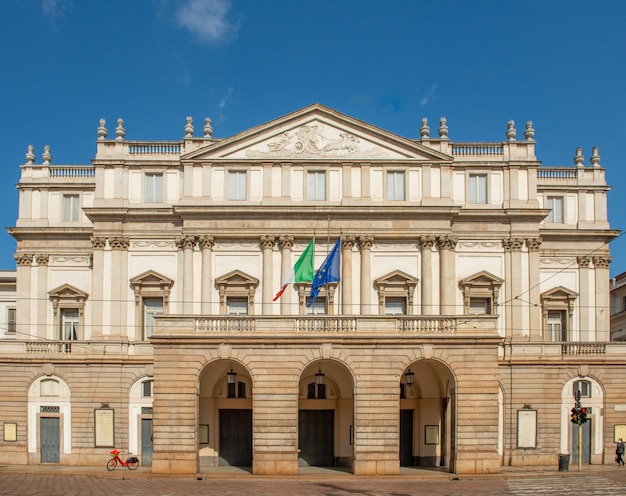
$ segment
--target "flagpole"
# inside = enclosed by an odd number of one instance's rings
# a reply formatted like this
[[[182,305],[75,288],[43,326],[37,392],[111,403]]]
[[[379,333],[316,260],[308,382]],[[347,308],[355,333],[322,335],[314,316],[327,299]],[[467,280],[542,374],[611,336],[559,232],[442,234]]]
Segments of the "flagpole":
[[[331,216],[329,215],[327,219],[327,254],[329,253],[330,249],[330,224]]]

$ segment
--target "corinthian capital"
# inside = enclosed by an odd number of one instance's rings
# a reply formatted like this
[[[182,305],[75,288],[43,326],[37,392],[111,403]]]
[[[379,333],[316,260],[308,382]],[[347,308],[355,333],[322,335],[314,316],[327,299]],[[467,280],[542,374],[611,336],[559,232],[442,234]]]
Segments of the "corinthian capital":
[[[276,241],[276,236],[270,235],[262,235],[259,240],[261,245],[262,249],[273,249],[274,246]]]
[[[609,256],[594,256],[593,259],[594,266],[597,268],[606,268],[608,269],[612,260],[613,259]]]
[[[458,241],[457,240],[457,239],[451,236],[438,236],[437,239],[437,244],[440,250],[454,250]]]
[[[373,246],[374,237],[369,235],[364,235],[366,236],[359,236],[358,239],[359,246],[361,250],[371,250],[372,244]]]

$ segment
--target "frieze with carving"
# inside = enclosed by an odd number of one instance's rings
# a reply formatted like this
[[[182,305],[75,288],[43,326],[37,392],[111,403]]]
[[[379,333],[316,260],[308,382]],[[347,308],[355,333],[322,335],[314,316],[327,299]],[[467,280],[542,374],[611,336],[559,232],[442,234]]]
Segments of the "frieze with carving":
[[[312,123],[307,125],[303,125],[293,131],[285,131],[278,135],[265,145],[267,150],[248,150],[245,155],[251,158],[270,158],[274,157],[295,158],[336,157],[357,157],[380,158],[388,155],[381,147],[371,147],[367,149],[362,149],[361,141],[356,135],[344,131],[339,133],[337,138],[329,137],[329,132],[324,129],[324,125],[320,123]]]

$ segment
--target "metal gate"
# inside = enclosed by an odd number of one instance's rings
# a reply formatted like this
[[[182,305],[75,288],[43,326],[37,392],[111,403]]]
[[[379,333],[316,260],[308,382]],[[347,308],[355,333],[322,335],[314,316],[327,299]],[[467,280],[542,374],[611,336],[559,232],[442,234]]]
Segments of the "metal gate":
[[[299,424],[298,437],[300,454],[299,457],[299,464],[305,466],[335,466],[334,447],[334,410],[299,410]]]
[[[219,465],[241,466],[248,467],[252,466],[252,410],[248,409],[219,409],[219,424],[220,428],[219,437],[220,441],[219,452]]]
[[[41,463],[60,463],[60,419],[57,417],[40,417],[40,445]]]
[[[153,445],[152,419],[141,418],[141,464],[145,466],[151,466],[152,463]]]
[[[413,453],[413,409],[400,410],[400,466],[413,466],[415,463]]]

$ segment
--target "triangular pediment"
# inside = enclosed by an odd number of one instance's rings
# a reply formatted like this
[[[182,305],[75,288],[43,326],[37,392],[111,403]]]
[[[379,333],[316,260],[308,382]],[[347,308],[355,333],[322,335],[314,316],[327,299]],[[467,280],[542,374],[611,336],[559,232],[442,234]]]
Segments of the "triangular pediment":
[[[319,104],[315,104],[308,107],[218,142],[208,145],[181,157],[183,161],[240,160],[327,160],[408,160],[429,162],[452,162],[452,157],[415,142],[340,113]]]
[[[494,275],[487,271],[480,271],[480,272],[461,280],[460,283],[461,286],[493,286],[500,287],[504,281],[500,278]]]
[[[418,279],[403,272],[399,270],[394,270],[388,274],[381,277],[375,280],[374,283],[376,287],[385,286],[412,286],[417,285]]]
[[[130,282],[133,287],[137,286],[144,287],[170,287],[174,284],[173,280],[162,275],[157,272],[152,270],[149,270],[141,274],[130,279]]]
[[[88,296],[88,294],[68,284],[64,284],[52,290],[48,293],[50,297],[55,298],[82,300],[86,299]]]
[[[541,298],[544,300],[550,299],[553,300],[569,300],[578,298],[578,293],[570,290],[562,286],[558,286],[547,291],[541,294]]]
[[[217,278],[215,282],[218,287],[226,285],[229,286],[250,286],[255,287],[259,285],[259,280],[239,270],[235,270]]]

